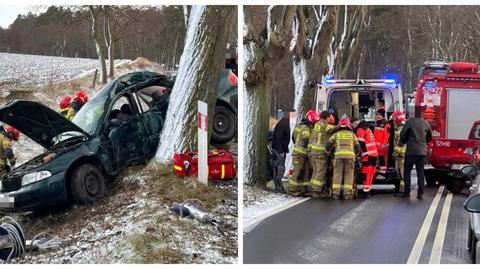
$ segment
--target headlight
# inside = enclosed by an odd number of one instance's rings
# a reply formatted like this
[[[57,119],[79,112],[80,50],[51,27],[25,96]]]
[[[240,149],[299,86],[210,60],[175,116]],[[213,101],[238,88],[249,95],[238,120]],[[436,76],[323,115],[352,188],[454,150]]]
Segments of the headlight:
[[[22,182],[21,185],[23,186],[39,181],[47,178],[53,175],[48,171],[38,171],[40,172],[36,172],[24,175],[22,178]]]

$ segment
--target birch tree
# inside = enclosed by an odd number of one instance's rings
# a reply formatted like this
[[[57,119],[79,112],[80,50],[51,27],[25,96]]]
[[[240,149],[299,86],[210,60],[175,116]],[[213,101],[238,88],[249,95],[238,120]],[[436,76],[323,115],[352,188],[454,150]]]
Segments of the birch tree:
[[[208,104],[209,117],[209,125],[211,126],[216,99],[218,82],[224,65],[224,51],[227,40],[227,33],[233,18],[236,14],[236,6],[192,6],[190,13],[184,51],[180,60],[180,65],[175,85],[172,91],[166,119],[160,139],[159,147],[155,158],[161,162],[171,161],[173,154],[197,148],[197,101],[201,100]]]
[[[92,34],[100,64],[101,68],[100,72],[101,78],[101,82],[105,84],[107,83],[107,72],[105,52],[106,48],[104,39],[101,32],[100,25],[100,16],[102,12],[103,6],[88,6],[91,15],[92,23]]]

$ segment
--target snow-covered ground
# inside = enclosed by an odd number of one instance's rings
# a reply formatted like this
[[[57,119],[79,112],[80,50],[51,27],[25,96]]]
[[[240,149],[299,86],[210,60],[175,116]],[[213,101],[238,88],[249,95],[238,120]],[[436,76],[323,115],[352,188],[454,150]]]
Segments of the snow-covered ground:
[[[0,53],[0,84],[20,84],[37,85],[62,82],[90,74],[100,67],[98,59],[73,58],[63,57],[45,56],[21,54],[5,53]],[[115,60],[115,65],[117,65],[129,62],[131,60]]]

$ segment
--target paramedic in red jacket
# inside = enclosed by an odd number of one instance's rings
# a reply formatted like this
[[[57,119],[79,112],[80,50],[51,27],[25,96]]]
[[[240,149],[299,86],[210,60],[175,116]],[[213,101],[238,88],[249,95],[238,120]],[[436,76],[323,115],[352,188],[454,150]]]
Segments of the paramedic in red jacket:
[[[376,119],[374,131],[374,136],[377,148],[379,161],[379,167],[380,173],[385,174],[387,169],[388,157],[389,144],[390,130],[390,125],[385,118],[385,109],[379,109],[376,113]]]
[[[354,117],[352,125],[353,126],[359,142],[361,148],[362,162],[362,172],[364,175],[363,187],[363,191],[366,195],[366,198],[369,198],[370,194],[371,187],[375,173],[378,153],[373,133],[369,127],[369,123],[363,120],[361,121],[355,118]]]

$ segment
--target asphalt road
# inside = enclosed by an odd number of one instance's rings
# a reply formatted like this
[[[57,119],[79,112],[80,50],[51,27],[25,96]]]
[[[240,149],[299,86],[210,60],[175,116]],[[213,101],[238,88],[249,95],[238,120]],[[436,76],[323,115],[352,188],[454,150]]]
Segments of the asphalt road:
[[[244,263],[383,263],[387,264],[422,263],[471,263],[466,249],[467,239],[468,215],[462,206],[467,194],[451,194],[443,187],[436,187],[427,187],[424,196],[424,200],[417,200],[415,186],[410,198],[398,198],[386,193],[373,195],[371,199],[360,199],[347,201],[317,200],[312,199],[283,211],[264,220],[251,231],[244,235]]]

